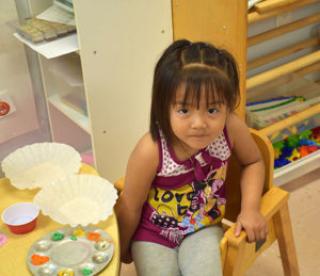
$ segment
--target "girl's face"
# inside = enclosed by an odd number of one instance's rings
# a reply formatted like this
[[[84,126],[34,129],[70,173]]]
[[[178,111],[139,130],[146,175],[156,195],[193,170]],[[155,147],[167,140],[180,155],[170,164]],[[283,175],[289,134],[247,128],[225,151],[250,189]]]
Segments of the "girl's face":
[[[222,133],[225,125],[227,114],[227,108],[223,103],[215,102],[209,99],[209,103],[207,104],[206,93],[202,92],[200,98],[199,107],[196,101],[192,102],[192,99],[187,99],[185,106],[183,104],[185,92],[185,86],[181,85],[177,91],[175,102],[170,106],[170,120],[172,131],[178,140],[174,142],[173,147],[175,149],[177,156],[184,158],[188,158],[201,149],[207,146]]]

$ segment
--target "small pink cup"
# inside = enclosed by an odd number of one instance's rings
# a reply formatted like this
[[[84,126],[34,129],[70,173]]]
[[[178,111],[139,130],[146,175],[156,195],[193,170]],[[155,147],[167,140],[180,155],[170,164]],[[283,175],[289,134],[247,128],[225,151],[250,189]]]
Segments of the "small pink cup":
[[[36,220],[39,214],[39,208],[34,204],[30,202],[23,202],[17,203],[12,205],[8,207],[3,211],[1,216],[2,220],[8,227],[12,233],[18,234],[22,234],[27,233],[33,230],[36,226]]]

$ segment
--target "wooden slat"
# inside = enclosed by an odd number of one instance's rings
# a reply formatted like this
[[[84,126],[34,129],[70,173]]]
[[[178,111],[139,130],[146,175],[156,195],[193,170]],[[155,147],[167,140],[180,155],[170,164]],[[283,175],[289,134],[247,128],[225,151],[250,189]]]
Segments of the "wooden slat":
[[[271,62],[279,58],[287,56],[297,52],[304,49],[319,45],[319,39],[320,38],[316,37],[314,38],[308,39],[304,41],[300,42],[288,47],[273,52],[264,56],[262,56],[248,63],[248,68],[249,70],[263,65]]]
[[[301,1],[297,1],[289,5],[280,7],[278,9],[270,11],[271,12],[266,12],[262,14],[261,14],[256,10],[255,9],[251,12],[248,15],[248,22],[249,24],[267,19],[283,13],[287,12],[312,4],[319,2],[319,0],[299,0]]]
[[[260,13],[262,14],[283,7],[299,2],[299,0],[266,0],[268,1],[263,1],[255,5],[255,9]]]
[[[306,55],[288,63],[273,69],[267,71],[255,76],[248,79],[247,80],[247,90],[254,88],[260,85],[268,82],[292,72],[298,71],[298,70],[316,63],[320,62],[320,50],[319,50],[307,55]]]
[[[320,114],[320,104],[317,104],[301,112],[295,114],[285,119],[275,123],[265,128],[259,130],[259,133],[261,133],[265,135],[270,136],[270,135],[288,127],[296,124],[315,115]]]
[[[257,44],[262,42],[276,37],[284,34],[315,23],[320,22],[320,14],[316,14],[316,15],[309,16],[291,23],[282,26],[265,32],[259,34],[248,38],[248,45],[249,47]]]
[[[320,62],[318,63],[316,63],[304,68],[297,71],[295,73],[299,75],[306,75],[310,73],[316,72],[320,72]]]

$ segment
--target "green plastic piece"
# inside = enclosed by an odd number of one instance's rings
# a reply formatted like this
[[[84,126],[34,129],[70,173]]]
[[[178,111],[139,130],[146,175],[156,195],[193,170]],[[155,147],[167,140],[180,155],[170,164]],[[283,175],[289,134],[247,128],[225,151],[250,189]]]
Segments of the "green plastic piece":
[[[299,134],[299,138],[302,139],[309,139],[312,134],[312,131],[310,130],[306,130],[304,131]]]
[[[93,273],[92,269],[88,268],[83,268],[81,272],[82,272],[82,275],[87,276],[91,275]]]
[[[274,148],[280,150],[281,151],[284,146],[284,141],[279,141],[273,144],[273,146]]]
[[[71,240],[76,241],[77,239],[78,238],[74,235],[71,235],[70,238]]]
[[[51,238],[53,241],[59,241],[63,239],[64,238],[64,234],[59,232],[55,232],[55,234],[54,232]]]
[[[291,135],[293,136],[289,136],[287,139],[288,146],[294,148],[298,146],[299,144],[300,139],[299,136],[295,135]]]

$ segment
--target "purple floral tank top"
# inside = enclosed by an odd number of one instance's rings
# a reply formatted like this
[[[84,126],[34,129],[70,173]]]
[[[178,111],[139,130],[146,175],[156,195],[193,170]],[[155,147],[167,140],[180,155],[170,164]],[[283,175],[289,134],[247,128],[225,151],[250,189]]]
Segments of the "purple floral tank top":
[[[231,154],[230,145],[225,128],[224,131],[209,145],[187,160],[182,162],[177,159],[173,150],[167,143],[163,135],[160,130],[158,142],[160,161],[156,176],[154,179],[146,201],[144,205],[140,223],[133,238],[136,241],[146,241],[158,243],[173,248],[177,247],[180,244],[184,237],[204,227],[216,224],[221,221],[225,211],[225,197],[224,184],[228,160]]]

